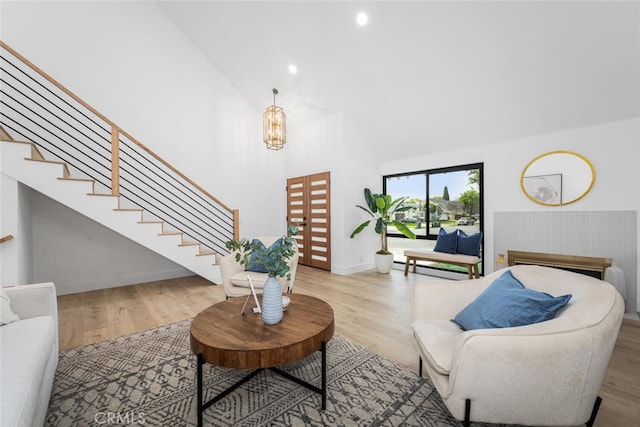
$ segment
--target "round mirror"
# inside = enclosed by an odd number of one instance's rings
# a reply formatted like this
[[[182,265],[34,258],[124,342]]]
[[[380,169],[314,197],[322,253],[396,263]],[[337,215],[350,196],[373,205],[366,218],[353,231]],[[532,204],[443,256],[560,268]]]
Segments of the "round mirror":
[[[589,160],[578,153],[567,151],[555,151],[540,155],[527,164],[523,171],[521,178],[521,186],[525,194],[536,203],[549,206],[558,206],[565,205],[575,202],[585,196],[591,189],[595,180],[595,170]]]

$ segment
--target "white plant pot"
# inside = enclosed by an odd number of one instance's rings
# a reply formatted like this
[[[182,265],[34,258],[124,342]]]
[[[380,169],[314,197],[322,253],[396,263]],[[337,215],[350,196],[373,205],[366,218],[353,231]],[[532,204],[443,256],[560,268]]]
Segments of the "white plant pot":
[[[379,254],[375,253],[375,264],[378,272],[383,274],[387,274],[391,271],[393,264],[394,257],[393,254]]]

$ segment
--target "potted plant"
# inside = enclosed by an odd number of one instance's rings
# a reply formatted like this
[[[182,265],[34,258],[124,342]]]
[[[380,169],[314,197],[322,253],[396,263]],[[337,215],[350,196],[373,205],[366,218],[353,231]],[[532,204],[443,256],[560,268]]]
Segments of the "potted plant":
[[[227,241],[225,245],[228,249],[235,252],[236,261],[245,266],[262,267],[269,277],[264,286],[262,298],[262,313],[263,321],[267,324],[277,324],[283,317],[282,285],[276,277],[285,277],[290,280],[291,274],[288,260],[296,253],[297,249],[296,241],[294,237],[299,229],[294,225],[289,225],[287,236],[282,237],[267,248],[258,238],[250,241],[245,238]]]
[[[396,213],[406,211],[413,207],[405,204],[406,197],[402,197],[394,200],[391,195],[377,194],[372,194],[369,188],[364,188],[364,196],[367,206],[355,205],[369,214],[372,218],[359,225],[352,233],[350,237],[352,238],[362,231],[370,224],[372,220],[375,220],[375,232],[381,235],[381,249],[376,252],[376,267],[379,273],[389,273],[393,264],[393,254],[388,251],[387,238],[387,226],[392,225],[401,233],[408,238],[415,239],[416,235],[403,223],[394,218]]]
[[[290,268],[288,263],[288,259],[295,254],[297,249],[296,242],[294,237],[297,233],[298,229],[295,225],[288,226],[288,234],[279,239],[267,249],[262,242],[256,239],[250,241],[245,238],[230,240],[225,243],[226,248],[231,251],[235,251],[236,260],[246,267],[251,264],[264,267],[270,277],[286,277],[290,281]]]

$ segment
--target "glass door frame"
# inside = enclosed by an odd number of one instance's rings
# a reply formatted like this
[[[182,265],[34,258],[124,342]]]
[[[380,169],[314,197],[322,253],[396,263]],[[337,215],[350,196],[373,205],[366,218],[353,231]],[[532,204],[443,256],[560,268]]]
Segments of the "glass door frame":
[[[382,176],[383,193],[387,194],[388,187],[387,182],[389,178],[398,178],[419,175],[425,175],[425,193],[424,197],[425,203],[424,223],[425,233],[416,233],[416,243],[412,242],[412,246],[417,245],[428,249],[434,246],[441,226],[440,221],[434,221],[429,212],[429,201],[438,196],[430,194],[430,177],[434,175],[473,170],[478,170],[477,184],[478,200],[477,214],[473,219],[477,220],[477,231],[484,233],[484,177],[483,168],[484,164],[481,162],[454,166],[386,175]],[[405,239],[410,242],[405,236],[392,230],[388,230],[388,237],[392,241],[398,238]],[[456,267],[446,268],[435,265],[424,265],[422,266],[438,270],[459,272]],[[482,261],[480,265],[480,271],[482,275],[484,271],[484,254],[481,253]],[[397,194],[391,193],[394,199],[399,197],[406,196],[405,194]],[[394,260],[394,264],[399,264],[404,265],[405,261]],[[453,219],[456,229],[458,219],[455,214]],[[421,217],[417,222],[417,228],[422,226]],[[460,272],[466,274],[466,270]]]

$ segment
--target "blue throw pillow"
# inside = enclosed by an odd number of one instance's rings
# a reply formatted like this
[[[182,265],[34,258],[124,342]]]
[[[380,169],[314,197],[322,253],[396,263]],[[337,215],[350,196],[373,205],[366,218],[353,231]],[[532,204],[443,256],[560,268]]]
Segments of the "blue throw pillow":
[[[480,257],[482,234],[481,232],[476,233],[471,235],[467,235],[463,230],[459,230],[457,241],[456,252],[460,254],[475,256]]]
[[[458,229],[448,234],[445,229],[441,227],[439,233],[434,249],[435,252],[441,252],[454,254],[456,253],[457,241]]]
[[[278,247],[283,243],[283,239],[281,237],[271,244],[269,248],[266,248],[262,242],[258,239],[253,239],[252,244],[258,247],[252,252],[249,261],[249,265],[245,269],[245,271],[248,271],[264,273],[268,273],[267,268],[261,264],[256,263],[256,257],[264,258],[268,261],[271,261],[267,255],[269,251]]]
[[[251,254],[249,261],[249,265],[245,267],[245,271],[250,271],[254,272],[267,273],[267,269],[262,265],[256,264],[256,259],[260,254],[265,252],[266,248],[262,242],[258,239],[252,239],[252,246],[256,247]]]
[[[533,324],[551,319],[555,316],[556,312],[566,305],[571,298],[571,294],[555,297],[543,292],[525,288],[523,284],[512,275],[511,271],[507,270],[488,287],[471,303],[451,320],[465,330],[511,327]]]

